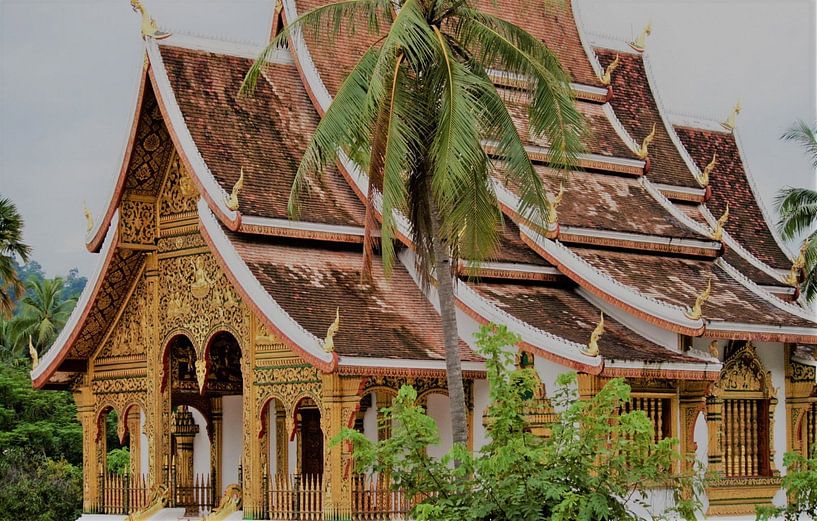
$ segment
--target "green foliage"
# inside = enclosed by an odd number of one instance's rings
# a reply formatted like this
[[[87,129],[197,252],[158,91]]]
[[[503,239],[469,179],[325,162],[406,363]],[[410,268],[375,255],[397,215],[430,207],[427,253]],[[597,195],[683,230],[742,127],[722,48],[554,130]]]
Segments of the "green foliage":
[[[783,477],[782,488],[787,492],[788,504],[784,507],[758,507],[757,521],[769,521],[782,518],[786,521],[797,521],[805,519],[817,519],[817,450],[814,450],[810,459],[792,452],[784,454],[784,464],[787,469],[787,474]]]
[[[120,475],[130,474],[130,453],[128,448],[118,448],[112,450],[107,453],[107,472],[114,473]]]
[[[0,481],[3,485],[0,489],[0,521],[66,521],[78,518],[81,512],[82,482],[81,467],[73,465],[64,460],[54,461],[21,449],[3,450],[0,456]]]
[[[7,317],[11,315],[14,307],[13,295],[22,293],[22,283],[15,270],[16,264],[14,259],[18,257],[25,262],[30,252],[30,247],[22,242],[23,221],[15,205],[8,198],[0,197],[0,317]]]
[[[401,389],[392,407],[384,411],[383,421],[392,423],[392,438],[374,443],[357,431],[347,429],[335,442],[348,439],[353,445],[358,472],[376,472],[390,475],[393,486],[402,488],[408,496],[424,498],[414,509],[413,517],[419,521],[551,520],[555,521],[594,520],[635,520],[643,517],[633,509],[640,508],[649,511],[649,505],[641,499],[653,488],[671,490],[676,503],[672,510],[654,515],[673,515],[692,520],[700,506],[697,500],[698,481],[688,477],[675,476],[670,470],[680,457],[674,448],[676,440],[668,439],[655,443],[652,424],[641,410],[619,415],[622,405],[629,400],[630,389],[621,379],[611,380],[592,400],[578,400],[575,395],[575,375],[569,374],[560,378],[553,403],[560,416],[547,439],[529,433],[524,412],[531,405],[537,380],[533,368],[513,369],[513,356],[507,348],[520,340],[503,326],[482,327],[476,338],[486,360],[491,402],[488,410],[489,441],[477,454],[471,454],[463,445],[455,445],[447,455],[439,459],[428,456],[426,447],[439,441],[436,424],[416,402],[417,392],[408,385]]]

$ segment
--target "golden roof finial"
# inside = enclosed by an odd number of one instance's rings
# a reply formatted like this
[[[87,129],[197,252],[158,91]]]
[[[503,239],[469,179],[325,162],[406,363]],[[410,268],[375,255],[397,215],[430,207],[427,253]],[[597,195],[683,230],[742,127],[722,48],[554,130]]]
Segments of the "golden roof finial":
[[[732,109],[729,115],[725,121],[721,123],[721,126],[728,131],[733,131],[736,125],[736,118],[742,109],[739,100]]]
[[[711,238],[716,241],[722,241],[724,226],[728,220],[729,216],[729,206],[727,202],[725,210],[719,219],[717,220],[716,225],[712,233]]]
[[[548,225],[555,225],[558,220],[558,208],[563,198],[565,190],[564,189],[563,183],[560,182],[559,191],[557,195],[551,200],[549,200],[549,204],[547,210],[546,221]]]
[[[581,351],[585,354],[589,356],[595,357],[599,355],[599,349],[598,342],[605,331],[604,326],[604,314],[602,310],[600,314],[600,320],[597,325],[591,333],[591,335],[587,345],[587,349]]]
[[[94,220],[92,212],[89,209],[85,201],[83,201],[83,211],[86,221],[86,233],[89,233],[94,227]]]
[[[239,206],[239,195],[244,183],[244,179],[243,166],[240,171],[240,177],[236,182],[233,187],[230,195],[225,198],[225,203],[228,208],[233,211],[238,210]]]
[[[711,294],[711,288],[712,276],[710,273],[706,288],[697,296],[694,305],[685,312],[685,315],[692,320],[699,320],[702,316],[702,306],[707,301]]]
[[[656,125],[654,122],[651,132],[644,138],[640,147],[636,154],[640,159],[646,159],[649,153],[648,148],[654,139],[656,131]]]
[[[637,52],[642,53],[645,49],[645,45],[646,37],[651,34],[652,30],[651,23],[647,23],[643,30],[636,39],[632,42],[628,42],[628,44],[631,48]]]
[[[717,154],[713,153],[712,159],[704,168],[698,181],[702,188],[706,188],[709,183],[709,178],[717,163]]]
[[[332,323],[327,330],[327,334],[323,343],[323,350],[328,353],[333,352],[334,350],[334,335],[338,332],[340,323],[339,310],[339,306],[336,309],[336,315],[335,319]]]
[[[151,17],[143,6],[140,0],[130,0],[131,5],[134,12],[138,12],[141,16],[141,25],[140,29],[142,38],[151,37],[157,40],[167,38],[171,34],[160,31],[154,19]]]
[[[620,55],[617,53],[615,58],[606,68],[601,78],[600,79],[602,84],[606,86],[610,86],[612,73],[616,70],[620,63]]]
[[[810,243],[809,239],[806,239],[801,246],[799,252],[798,256],[795,260],[789,272],[786,283],[792,286],[796,286],[799,285],[799,277],[800,271],[806,266],[806,253]]]
[[[28,348],[29,352],[32,362],[32,370],[36,369],[39,364],[39,359],[37,351],[33,345],[32,341],[32,337],[33,336],[29,335],[29,339]]]

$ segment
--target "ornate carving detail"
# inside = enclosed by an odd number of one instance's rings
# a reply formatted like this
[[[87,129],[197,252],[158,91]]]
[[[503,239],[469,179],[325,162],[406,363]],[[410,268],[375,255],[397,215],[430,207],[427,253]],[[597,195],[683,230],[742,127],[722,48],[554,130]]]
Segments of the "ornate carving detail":
[[[713,387],[714,395],[720,395],[727,391],[750,392],[754,391],[761,392],[767,397],[772,398],[777,394],[773,386],[771,372],[766,371],[753,346],[750,342],[746,342],[729,355],[724,365],[719,378]]]
[[[600,79],[603,85],[608,86],[611,84],[612,74],[617,68],[620,63],[620,55],[617,53],[615,59],[608,65]]]
[[[806,253],[809,247],[810,242],[807,238],[800,247],[798,256],[793,263],[786,280],[786,283],[792,286],[799,286],[801,273],[806,264]]]
[[[239,484],[229,484],[226,488],[217,508],[212,511],[205,519],[205,521],[218,521],[225,520],[231,514],[240,510],[242,502],[242,490]]]
[[[334,342],[333,340],[335,335],[338,331],[340,326],[339,307],[336,310],[336,316],[334,321],[330,325],[327,330],[327,333],[323,343],[323,350],[328,353],[334,351]]]
[[[803,364],[792,360],[790,361],[791,379],[792,382],[806,382],[815,383],[817,380],[817,369],[815,366]]]
[[[591,333],[591,335],[587,345],[587,349],[583,349],[582,352],[587,355],[595,357],[599,355],[599,349],[598,342],[605,331],[604,326],[604,313],[600,312],[600,321]]]
[[[162,184],[162,175],[173,148],[157,103],[153,95],[146,96],[143,103],[134,143],[132,147],[130,162],[126,179],[125,186],[131,194],[156,196]]]
[[[636,154],[640,159],[645,159],[649,156],[649,151],[648,147],[653,141],[655,137],[656,131],[656,125],[654,122],[651,132],[646,136],[644,138]]]
[[[86,220],[86,233],[90,232],[94,227],[94,220],[93,215],[87,205],[83,200],[83,213]]]
[[[637,38],[632,42],[628,42],[628,45],[634,50],[639,53],[644,52],[645,48],[645,42],[647,36],[651,35],[652,30],[650,22],[644,28]]]
[[[689,308],[685,311],[685,315],[692,320],[696,320],[702,318],[702,306],[707,301],[711,294],[711,287],[712,277],[711,273],[708,279],[706,288],[697,296],[695,302],[691,308]]]
[[[698,181],[702,188],[706,188],[709,184],[710,176],[714,169],[717,163],[717,153],[713,153],[712,159],[704,168]]]
[[[711,238],[716,241],[722,241],[724,227],[729,217],[729,206],[727,202],[724,212],[718,220],[717,219],[716,225],[711,235]]]
[[[171,237],[161,238],[158,242],[158,250],[160,253],[164,253],[180,251],[203,247],[205,244],[203,239],[199,234],[195,233],[193,234],[188,234]]]
[[[238,210],[239,206],[239,195],[244,183],[244,177],[243,168],[241,168],[239,177],[232,189],[230,195],[225,197],[225,203],[228,208],[233,211]]]
[[[131,0],[131,5],[133,10],[141,15],[141,20],[140,31],[143,38],[151,37],[158,40],[166,38],[171,34],[159,31],[158,27],[155,21],[143,7],[140,0]]]
[[[556,196],[552,198],[549,197],[549,202],[547,210],[546,221],[548,225],[555,225],[558,220],[558,208],[562,201],[565,192],[564,187],[562,183],[560,183],[559,190]]]
[[[739,100],[732,109],[729,115],[725,121],[721,123],[721,126],[728,131],[733,131],[736,125],[736,119],[737,115],[741,112],[741,105]]]
[[[204,267],[204,258],[200,256],[196,258],[194,265],[194,278],[190,287],[190,292],[195,298],[200,299],[205,298],[210,291],[211,281],[208,276],[207,271]]]
[[[176,214],[191,213],[196,211],[196,199],[198,195],[198,191],[190,175],[184,168],[178,155],[175,154],[170,166],[160,200],[159,211],[161,216],[165,217]]]
[[[152,202],[132,200],[123,200],[120,206],[120,221],[119,225],[122,241],[126,243],[146,244],[153,245],[156,235],[156,228],[154,220],[154,205]]]
[[[129,300],[125,305],[125,309],[115,325],[102,350],[97,354],[96,358],[119,356],[126,356],[147,353],[147,341],[154,326],[151,314],[149,312],[149,302],[144,278],[140,278]]]

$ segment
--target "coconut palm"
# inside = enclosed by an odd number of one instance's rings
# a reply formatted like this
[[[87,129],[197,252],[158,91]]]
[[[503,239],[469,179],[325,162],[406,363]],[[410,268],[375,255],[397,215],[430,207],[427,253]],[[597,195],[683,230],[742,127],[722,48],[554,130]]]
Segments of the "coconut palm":
[[[24,289],[15,269],[15,257],[19,257],[23,262],[27,262],[30,251],[30,247],[22,242],[22,235],[23,221],[15,206],[8,198],[0,197],[0,316],[10,317],[14,307],[14,296],[19,296]]]
[[[788,187],[780,191],[776,201],[780,217],[778,224],[779,229],[784,239],[791,240],[798,238],[804,233],[808,234],[802,244],[802,248],[805,254],[804,278],[801,284],[801,290],[806,299],[811,303],[817,296],[817,239],[817,231],[814,226],[817,222],[817,192],[813,189]],[[812,128],[803,121],[799,121],[782,135],[782,139],[802,145],[811,160],[813,168],[817,169],[817,129]]]
[[[547,47],[526,31],[498,17],[482,12],[469,0],[343,0],[308,11],[286,27],[265,49],[248,72],[241,92],[250,94],[268,58],[296,31],[307,30],[331,39],[343,28],[350,34],[362,27],[377,39],[363,54],[340,87],[315,132],[303,156],[292,187],[289,207],[290,217],[298,217],[300,195],[307,187],[306,178],[319,175],[342,151],[368,173],[369,191],[366,208],[363,277],[369,274],[373,246],[372,233],[379,217],[381,255],[387,274],[394,260],[399,214],[406,216],[423,283],[436,285],[443,330],[453,436],[456,443],[467,441],[466,413],[455,308],[454,269],[459,259],[475,263],[494,253],[502,217],[493,183],[500,178],[520,197],[517,212],[531,223],[541,223],[549,204],[543,182],[532,165],[504,102],[488,75],[489,68],[514,77],[528,79],[520,94],[528,99],[529,133],[549,141],[549,160],[556,169],[567,172],[579,151],[584,123],[574,104],[568,77]]]
[[[62,278],[57,277],[52,279],[32,279],[26,284],[27,294],[22,300],[20,312],[10,323],[11,335],[14,340],[14,348],[15,354],[21,354],[26,347],[30,338],[37,351],[41,353],[51,345],[67,321],[76,302],[74,299],[63,299],[64,282]]]

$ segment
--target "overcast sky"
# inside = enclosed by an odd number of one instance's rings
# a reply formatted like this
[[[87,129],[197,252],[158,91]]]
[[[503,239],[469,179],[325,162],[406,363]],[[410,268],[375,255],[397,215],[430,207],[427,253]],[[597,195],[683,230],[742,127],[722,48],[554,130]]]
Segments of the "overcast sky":
[[[83,199],[97,217],[103,211],[119,168],[127,135],[142,53],[138,16],[131,11],[128,0],[0,0],[0,193],[13,199],[26,221],[25,238],[34,248],[33,256],[53,276],[77,265],[83,274],[91,273],[97,257],[84,251]],[[815,186],[815,175],[799,147],[779,141],[780,134],[798,118],[815,122],[815,0],[724,0],[670,1],[576,0],[586,31],[623,40],[632,39],[649,20],[654,30],[647,43],[660,97],[670,112],[722,120],[737,99],[743,107],[738,123],[752,173],[769,208],[776,191],[784,185]],[[275,0],[142,0],[162,29],[242,42],[262,43],[267,34]]]

